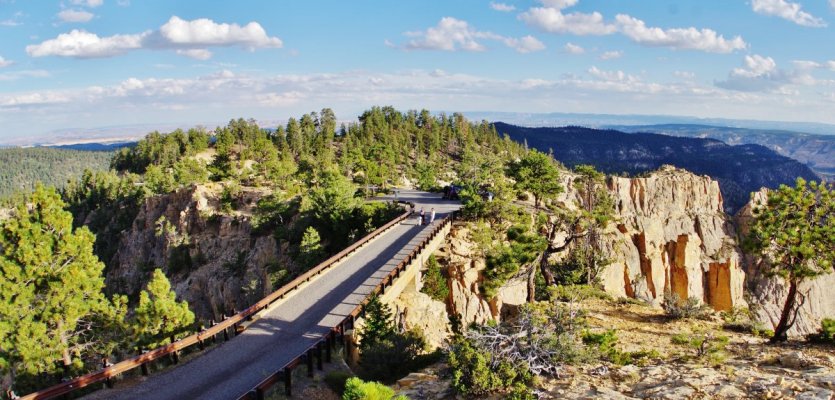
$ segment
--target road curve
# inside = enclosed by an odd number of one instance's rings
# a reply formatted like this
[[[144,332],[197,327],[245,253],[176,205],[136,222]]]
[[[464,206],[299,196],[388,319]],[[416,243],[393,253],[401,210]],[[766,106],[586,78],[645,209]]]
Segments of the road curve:
[[[85,397],[89,400],[102,399],[139,399],[184,400],[188,399],[223,400],[234,399],[250,390],[262,380],[302,353],[347,316],[370,292],[429,232],[429,226],[419,226],[416,218],[409,218],[358,250],[348,258],[293,294],[282,303],[269,311],[241,334],[201,355],[179,365],[152,375],[130,386],[99,390]],[[459,208],[458,202],[442,200],[438,194],[403,190],[398,193],[398,199],[416,203],[416,214],[422,207],[428,215],[432,207],[437,211],[436,219],[440,219]]]

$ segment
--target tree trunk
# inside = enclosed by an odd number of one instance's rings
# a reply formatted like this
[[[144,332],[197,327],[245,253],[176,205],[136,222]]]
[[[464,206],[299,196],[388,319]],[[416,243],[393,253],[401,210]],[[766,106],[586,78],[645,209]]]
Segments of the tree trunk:
[[[532,303],[536,301],[536,275],[537,267],[535,264],[531,264],[530,271],[528,275],[528,279],[527,286],[528,290],[527,301],[528,303]]]
[[[769,340],[773,343],[784,342],[788,339],[787,333],[793,324],[797,310],[796,306],[797,296],[798,280],[794,278],[789,280],[789,291],[782,311],[780,320],[774,332],[774,336]]]

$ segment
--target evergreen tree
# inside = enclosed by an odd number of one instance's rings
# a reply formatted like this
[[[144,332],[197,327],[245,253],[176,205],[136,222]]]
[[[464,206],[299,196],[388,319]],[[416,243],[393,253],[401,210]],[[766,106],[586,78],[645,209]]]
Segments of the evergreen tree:
[[[520,161],[511,164],[510,170],[510,174],[516,181],[518,190],[528,191],[533,194],[535,202],[535,207],[539,208],[542,197],[555,195],[561,192],[562,188],[559,182],[559,172],[557,168],[556,163],[550,156],[535,150],[531,150],[526,153]]]
[[[369,300],[364,309],[364,318],[365,324],[360,334],[360,344],[363,349],[374,346],[377,342],[385,340],[395,334],[395,329],[390,308],[385,304],[381,302],[378,296],[374,295]]]
[[[799,292],[799,286],[804,281],[832,271],[835,264],[835,188],[831,184],[811,182],[799,178],[793,188],[782,184],[777,190],[769,192],[766,204],[760,204],[753,209],[754,216],[746,242],[746,246],[764,258],[764,270],[768,275],[781,277],[789,285],[787,295],[779,321],[774,331],[772,342],[787,341],[787,332],[794,325],[798,311],[805,301],[805,295]]]
[[[19,204],[12,216],[0,223],[0,313],[0,370],[14,381],[19,376],[54,372],[58,360],[66,366],[80,366],[80,358],[95,348],[96,337],[90,332],[97,317],[109,313],[111,305],[103,294],[104,280],[102,273],[104,266],[93,253],[94,236],[86,227],[72,229],[72,214],[63,210],[64,204],[55,190],[38,186],[26,203]]]
[[[320,260],[324,253],[324,250],[321,244],[321,237],[314,227],[308,227],[304,233],[299,248],[299,252],[298,259],[304,268],[308,268],[313,266]]]
[[[135,310],[135,319],[133,325],[135,339],[139,347],[154,348],[164,344],[170,343],[170,338],[181,336],[194,322],[195,316],[189,309],[187,301],[177,302],[175,293],[172,289],[169,281],[160,269],[155,269],[147,286],[140,294],[139,302]]]

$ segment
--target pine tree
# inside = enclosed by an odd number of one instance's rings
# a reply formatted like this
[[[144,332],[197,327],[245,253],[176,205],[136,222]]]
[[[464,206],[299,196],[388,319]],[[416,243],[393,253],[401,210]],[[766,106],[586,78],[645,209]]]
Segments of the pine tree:
[[[0,370],[14,381],[19,376],[54,372],[58,361],[67,366],[80,366],[80,358],[93,348],[97,339],[91,332],[98,314],[107,314],[111,306],[102,292],[104,286],[103,265],[93,253],[94,235],[85,227],[72,229],[72,215],[63,209],[64,204],[55,190],[38,186],[26,203],[19,204],[12,216],[0,224]]]
[[[187,301],[177,302],[175,293],[172,289],[169,281],[160,269],[155,269],[145,290],[141,291],[139,303],[135,310],[135,318],[133,322],[133,327],[135,339],[139,347],[154,348],[170,342],[170,338],[181,336],[195,320],[195,316],[189,309]]]
[[[530,192],[534,195],[535,205],[538,208],[543,197],[555,195],[561,192],[562,188],[559,181],[559,173],[555,161],[550,156],[535,150],[531,150],[520,161],[512,164],[510,168],[510,174],[517,181],[517,189]]]
[[[314,265],[319,261],[324,253],[324,250],[321,244],[321,237],[314,227],[308,227],[304,233],[299,248],[299,254],[298,259],[302,266],[306,268],[312,267]]]
[[[390,308],[385,304],[381,302],[378,296],[374,295],[369,300],[364,309],[365,316],[364,317],[365,324],[360,333],[360,343],[363,349],[371,347],[377,342],[385,340],[389,338],[395,333],[395,329]]]
[[[835,266],[835,187],[826,183],[808,182],[798,177],[795,187],[782,185],[776,190],[769,193],[766,204],[754,208],[754,218],[745,245],[768,261],[764,265],[766,274],[783,278],[789,285],[788,292],[778,325],[775,329],[772,342],[787,341],[787,332],[794,324],[799,309],[805,301],[805,295],[799,292],[799,286],[804,281],[832,271]]]

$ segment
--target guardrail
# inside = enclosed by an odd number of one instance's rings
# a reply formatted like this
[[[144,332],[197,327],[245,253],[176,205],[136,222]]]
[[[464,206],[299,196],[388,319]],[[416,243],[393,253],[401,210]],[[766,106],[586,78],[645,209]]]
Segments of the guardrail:
[[[264,400],[268,390],[278,383],[283,381],[286,396],[292,396],[292,373],[295,368],[303,363],[307,364],[307,375],[313,377],[313,359],[316,358],[318,371],[323,369],[323,350],[325,351],[324,360],[329,363],[337,338],[344,340],[345,331],[354,326],[355,319],[364,313],[365,306],[369,301],[371,296],[385,293],[385,288],[393,283],[407,267],[425,248],[437,235],[444,228],[454,220],[455,212],[438,221],[428,236],[423,240],[386,276],[380,282],[361,303],[357,305],[351,313],[302,353],[263,380],[248,392],[240,396],[237,400]]]
[[[198,344],[203,349],[207,340],[211,340],[221,333],[228,339],[230,328],[235,335],[241,323],[268,307],[276,301],[281,299],[304,283],[327,270],[359,248],[408,217],[411,213],[407,211],[391,221],[301,275],[244,310],[202,331],[166,345],[106,367],[100,370],[78,377],[42,390],[19,397],[20,400],[37,400],[50,399],[61,396],[97,383],[110,384],[111,379],[123,373],[141,367],[143,374],[148,375],[148,363],[170,355],[176,364],[179,358],[179,351]]]

